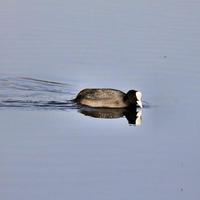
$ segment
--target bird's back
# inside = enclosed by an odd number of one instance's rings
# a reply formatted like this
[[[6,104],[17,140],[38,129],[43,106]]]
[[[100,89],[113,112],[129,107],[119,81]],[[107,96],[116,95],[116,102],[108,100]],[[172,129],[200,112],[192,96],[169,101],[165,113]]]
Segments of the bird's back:
[[[80,92],[79,93],[76,98],[80,98],[91,99],[97,100],[98,99],[111,99],[115,98],[124,97],[125,93],[121,92],[123,91],[107,88],[101,88],[97,89],[93,88],[95,89],[85,89]]]
[[[99,89],[85,89],[80,92],[77,96],[75,100],[78,103],[89,106],[94,107],[106,107],[115,108],[113,107],[119,108],[128,106],[124,103],[124,99],[125,93],[121,92],[123,91],[113,89],[105,88],[101,88]]]

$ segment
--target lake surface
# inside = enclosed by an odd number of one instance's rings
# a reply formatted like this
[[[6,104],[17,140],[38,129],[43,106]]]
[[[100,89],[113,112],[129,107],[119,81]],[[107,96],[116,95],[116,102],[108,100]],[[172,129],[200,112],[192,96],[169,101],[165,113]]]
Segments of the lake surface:
[[[0,196],[2,200],[20,199],[39,200],[50,199],[90,200],[169,199],[185,199],[198,200],[200,196],[200,121],[199,117],[200,85],[200,23],[199,1],[145,1],[89,1],[49,1],[1,0],[0,5],[0,122],[1,126],[0,137]],[[83,111],[70,101],[82,89],[88,87],[107,87],[119,89],[126,92],[131,89],[137,89],[143,92],[143,99],[146,103],[140,114],[140,126],[129,122],[123,113],[108,113]],[[106,115],[113,116],[108,118],[102,118]]]

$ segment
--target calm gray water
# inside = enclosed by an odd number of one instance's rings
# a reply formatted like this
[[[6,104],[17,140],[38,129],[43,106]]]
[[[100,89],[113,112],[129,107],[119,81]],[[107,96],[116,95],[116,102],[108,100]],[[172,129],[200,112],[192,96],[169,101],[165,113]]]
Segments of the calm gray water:
[[[134,199],[141,200],[152,199],[157,200],[172,199],[199,200],[200,196],[200,122],[199,118],[200,84],[200,11],[200,2],[195,0],[187,1],[158,1],[154,0],[126,1],[70,1],[24,0],[1,0],[0,5],[0,120],[1,127],[0,136],[0,199],[5,200],[21,199],[38,200],[68,199],[73,200],[127,200]],[[123,114],[112,112],[113,119],[98,118],[99,112],[92,113],[83,112],[69,100],[74,98],[77,92],[86,87],[109,87],[127,91],[131,89],[137,89],[143,92],[144,100],[149,104],[142,111],[141,126],[130,125]]]

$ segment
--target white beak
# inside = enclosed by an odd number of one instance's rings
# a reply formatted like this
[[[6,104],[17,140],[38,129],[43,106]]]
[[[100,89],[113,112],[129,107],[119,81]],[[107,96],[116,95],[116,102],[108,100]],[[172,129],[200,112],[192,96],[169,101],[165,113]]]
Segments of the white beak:
[[[142,100],[141,102],[142,97],[142,93],[138,91],[136,93],[137,103],[142,109],[143,105],[142,107]]]
[[[144,107],[142,105],[142,101],[137,101],[137,103],[140,107],[140,108]]]

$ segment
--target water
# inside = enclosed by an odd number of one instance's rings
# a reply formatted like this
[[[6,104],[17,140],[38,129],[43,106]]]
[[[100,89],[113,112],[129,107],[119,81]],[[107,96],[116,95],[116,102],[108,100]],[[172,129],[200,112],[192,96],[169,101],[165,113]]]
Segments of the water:
[[[71,2],[63,1],[56,2],[50,1],[8,1],[2,0],[0,4],[0,121],[1,125],[0,140],[1,163],[0,168],[0,195],[2,200],[21,199],[109,199],[190,199],[194,200],[199,199],[200,194],[199,190],[200,156],[199,151],[200,127],[199,123],[200,77],[200,46],[199,9],[200,3],[196,1],[127,1],[123,2],[115,1],[104,2],[100,1],[75,1]],[[131,89],[137,89],[143,92],[144,99],[148,104],[140,114],[141,122],[140,127],[128,121],[124,113],[82,110],[70,101],[82,89],[87,87],[109,87],[127,91]],[[137,117],[137,112],[133,116]]]
[[[70,109],[77,107],[70,99],[70,96],[74,94],[73,91],[73,86],[68,84],[61,83],[42,80],[35,79],[31,78],[22,77],[20,78],[0,78],[0,87],[1,91],[0,96],[0,108],[4,108],[9,109],[17,108],[19,109],[26,108],[26,110],[30,108],[31,110],[46,109],[52,110],[53,109],[65,109],[63,110]]]

